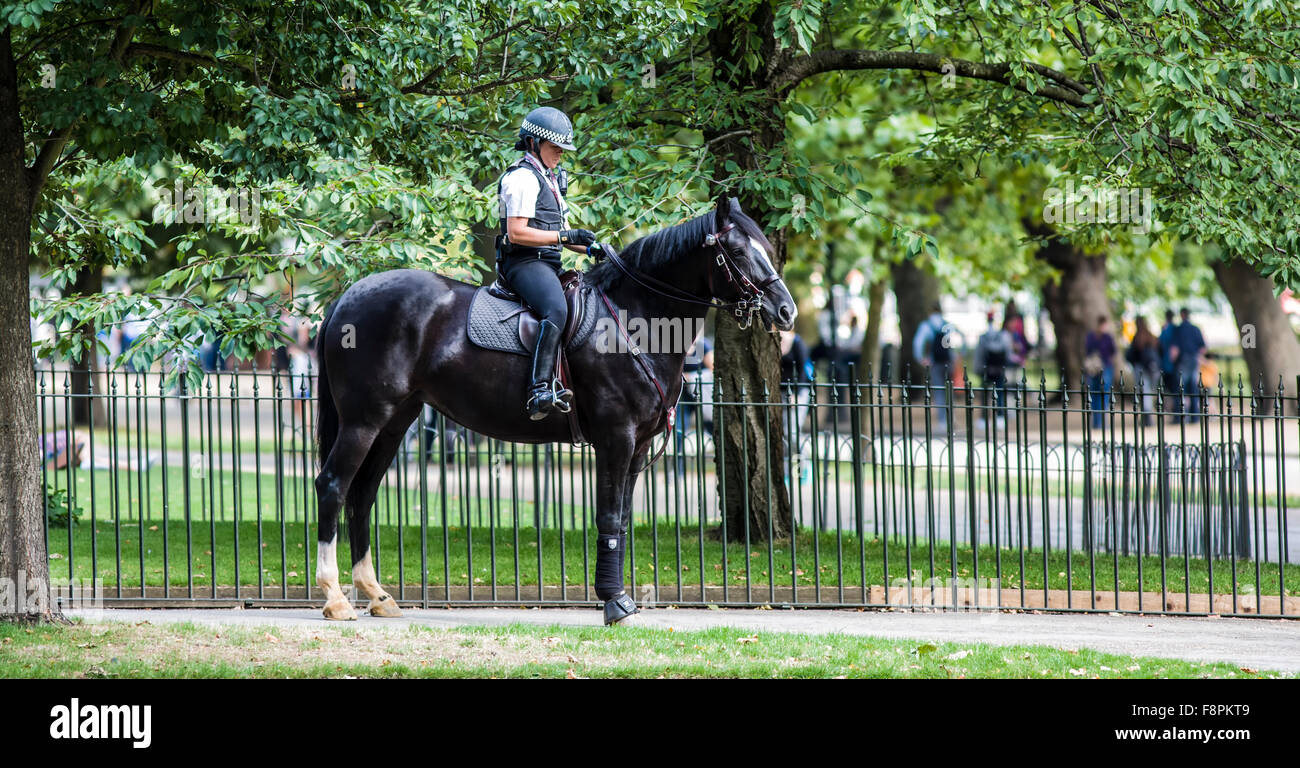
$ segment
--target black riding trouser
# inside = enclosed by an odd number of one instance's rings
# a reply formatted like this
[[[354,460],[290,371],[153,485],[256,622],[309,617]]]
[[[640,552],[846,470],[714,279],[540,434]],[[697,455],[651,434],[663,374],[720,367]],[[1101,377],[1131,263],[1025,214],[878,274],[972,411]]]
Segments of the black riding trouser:
[[[560,267],[547,260],[542,260],[535,257],[516,259],[507,256],[500,262],[500,268],[510,286],[527,304],[539,318],[551,321],[559,330],[564,328],[567,316],[567,304],[558,276]]]

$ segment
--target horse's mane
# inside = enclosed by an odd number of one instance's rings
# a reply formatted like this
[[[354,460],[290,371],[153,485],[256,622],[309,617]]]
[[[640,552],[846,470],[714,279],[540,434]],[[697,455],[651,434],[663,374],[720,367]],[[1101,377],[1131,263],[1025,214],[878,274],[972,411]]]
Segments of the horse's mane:
[[[618,253],[620,258],[631,267],[641,272],[652,273],[698,247],[713,230],[714,211],[710,210],[679,225],[671,226],[637,239]],[[608,259],[593,267],[585,273],[584,282],[604,290],[617,286],[627,275]],[[757,223],[741,211],[736,201],[732,198],[730,214],[731,219],[746,236],[754,238],[773,256],[774,250]]]

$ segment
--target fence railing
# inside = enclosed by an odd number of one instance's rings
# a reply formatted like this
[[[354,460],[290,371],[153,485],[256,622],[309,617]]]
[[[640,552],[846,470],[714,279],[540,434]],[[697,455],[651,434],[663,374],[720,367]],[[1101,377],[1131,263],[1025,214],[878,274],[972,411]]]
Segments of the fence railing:
[[[1292,394],[1221,388],[1199,390],[1197,402],[1164,392],[1048,390],[1023,384],[1005,389],[886,385],[860,382],[788,386],[768,398],[722,392],[706,380],[691,383],[662,459],[642,472],[635,498],[626,579],[639,603],[655,605],[909,606],[1299,616],[1297,521],[1290,513],[1300,482],[1300,401]],[[75,583],[100,580],[107,603],[315,604],[315,377],[278,371],[207,373],[195,389],[155,373],[99,372],[75,385],[71,372],[46,368],[36,372],[52,577]],[[372,515],[372,557],[381,582],[405,605],[594,603],[594,460],[590,446],[512,444],[477,436],[428,409],[415,423],[386,476]],[[730,419],[739,406],[778,410],[783,429],[782,463],[760,478],[776,494],[787,494],[794,534],[769,541],[758,528],[723,525],[728,496],[742,493],[717,472],[713,420]],[[743,444],[777,437],[753,434],[742,418]],[[341,540],[339,558],[346,583],[350,558]]]

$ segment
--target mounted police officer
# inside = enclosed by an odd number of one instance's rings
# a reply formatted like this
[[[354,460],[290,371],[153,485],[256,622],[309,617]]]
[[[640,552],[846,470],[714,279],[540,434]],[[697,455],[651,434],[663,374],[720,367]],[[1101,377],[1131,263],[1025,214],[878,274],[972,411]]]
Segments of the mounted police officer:
[[[561,111],[551,107],[539,107],[528,114],[519,131],[515,149],[525,153],[505,170],[498,183],[500,231],[497,241],[498,273],[540,318],[525,409],[532,420],[542,419],[554,411],[569,412],[571,392],[555,380],[556,361],[567,316],[566,302],[558,276],[561,271],[561,246],[586,254],[597,239],[593,231],[567,228],[567,173],[557,167],[564,152],[574,150],[571,120]]]

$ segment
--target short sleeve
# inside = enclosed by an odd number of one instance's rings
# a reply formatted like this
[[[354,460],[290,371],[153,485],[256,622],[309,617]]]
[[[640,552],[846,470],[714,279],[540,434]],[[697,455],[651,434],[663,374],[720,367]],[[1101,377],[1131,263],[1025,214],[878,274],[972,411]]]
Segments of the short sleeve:
[[[502,180],[499,202],[500,218],[522,217],[531,219],[535,216],[537,199],[540,191],[540,186],[534,173],[527,169],[521,167],[507,173]]]

